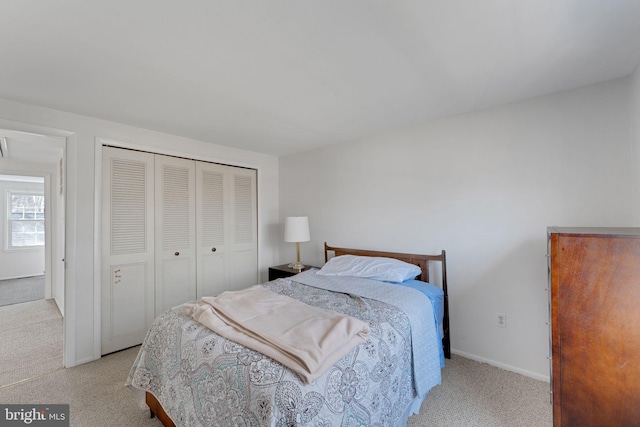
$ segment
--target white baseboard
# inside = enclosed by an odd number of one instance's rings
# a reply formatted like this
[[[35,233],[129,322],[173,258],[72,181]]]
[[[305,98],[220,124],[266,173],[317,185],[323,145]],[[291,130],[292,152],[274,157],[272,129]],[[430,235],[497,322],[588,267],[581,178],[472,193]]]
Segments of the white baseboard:
[[[491,365],[496,367],[523,375],[537,380],[544,381],[550,384],[550,376],[541,375],[541,374],[522,369],[493,360],[485,358],[478,356],[454,349],[451,349],[451,353],[473,360]]]
[[[34,274],[30,274],[6,277],[0,277],[0,280],[10,280],[28,278],[33,277],[44,276],[44,274],[42,273],[32,273]]]

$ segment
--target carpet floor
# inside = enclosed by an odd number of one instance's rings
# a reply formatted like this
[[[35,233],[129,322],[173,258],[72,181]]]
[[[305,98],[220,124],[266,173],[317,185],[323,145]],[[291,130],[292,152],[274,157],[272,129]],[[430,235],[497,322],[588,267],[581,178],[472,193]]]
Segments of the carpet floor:
[[[493,427],[508,426],[545,427],[552,426],[552,410],[549,401],[549,384],[454,355],[443,368],[443,383],[431,390],[424,402],[420,413],[409,418],[408,427],[444,426],[449,427]],[[140,347],[130,349],[108,355],[96,361],[73,368],[60,370],[33,380],[0,389],[0,402],[6,404],[17,403],[44,404],[65,403],[70,405],[70,426],[126,426],[130,427],[161,426],[159,420],[149,418],[148,410],[140,409],[130,391],[124,387],[125,380]]]
[[[450,427],[454,426],[477,427],[549,427],[553,425],[549,383],[497,368],[488,364],[478,362],[452,354],[452,359],[447,361],[442,372],[442,384],[433,388],[427,395],[418,414],[410,417],[407,427]]]
[[[0,280],[0,306],[4,306],[43,299],[45,298],[45,276],[42,275],[37,276],[15,279]]]
[[[47,374],[63,368],[63,326],[62,317],[54,301],[41,299],[37,301],[9,305],[0,307],[0,363],[0,387]]]

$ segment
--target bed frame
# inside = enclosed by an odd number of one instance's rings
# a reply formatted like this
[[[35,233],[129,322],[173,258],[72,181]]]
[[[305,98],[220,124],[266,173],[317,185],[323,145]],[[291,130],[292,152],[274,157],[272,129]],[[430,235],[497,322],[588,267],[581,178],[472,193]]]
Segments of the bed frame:
[[[449,321],[448,292],[447,286],[446,263],[446,254],[444,249],[439,255],[421,255],[378,251],[331,247],[325,241],[324,245],[325,263],[329,260],[329,252],[333,252],[335,256],[346,255],[350,255],[393,258],[419,266],[422,272],[416,279],[429,283],[429,266],[430,262],[441,262],[441,270],[442,274],[441,283],[441,287],[444,293],[443,335],[442,342],[445,357],[451,359]]]
[[[441,269],[442,273],[441,286],[444,293],[444,305],[443,334],[442,343],[445,357],[451,359],[449,328],[449,317],[445,251],[443,249],[440,255],[425,255],[411,254],[355,249],[332,247],[324,243],[325,263],[329,258],[329,252],[333,252],[334,256],[347,255],[369,256],[393,258],[419,266],[422,272],[416,279],[429,283],[429,262],[441,262]],[[149,407],[151,417],[157,417],[165,427],[175,427],[175,425],[153,394],[146,392],[146,403]]]

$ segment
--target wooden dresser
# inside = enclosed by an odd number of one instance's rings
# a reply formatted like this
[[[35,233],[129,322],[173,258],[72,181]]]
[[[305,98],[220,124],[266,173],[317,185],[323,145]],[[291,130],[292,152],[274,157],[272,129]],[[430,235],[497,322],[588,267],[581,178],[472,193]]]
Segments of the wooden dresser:
[[[640,426],[640,228],[570,228],[548,227],[551,324],[553,415],[554,426]]]

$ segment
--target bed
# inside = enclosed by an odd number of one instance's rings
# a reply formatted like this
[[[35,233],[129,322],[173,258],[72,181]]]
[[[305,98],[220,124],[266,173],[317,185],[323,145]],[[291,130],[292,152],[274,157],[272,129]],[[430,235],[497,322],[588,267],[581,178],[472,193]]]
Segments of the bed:
[[[369,329],[365,339],[350,350],[333,365],[310,380],[294,370],[257,351],[217,334],[193,318],[188,305],[172,308],[156,318],[145,339],[125,383],[165,426],[287,426],[302,425],[325,426],[403,426],[411,414],[417,413],[428,391],[441,381],[440,371],[450,354],[448,302],[445,251],[437,255],[419,255],[332,247],[324,243],[326,266],[319,270],[310,270],[288,278],[271,281],[256,286],[287,298],[293,298],[318,309],[331,311],[366,323]],[[419,267],[419,275],[400,284],[331,273],[326,267],[333,265],[330,261],[346,260],[345,255],[365,259],[394,259]],[[440,285],[436,288],[430,281],[430,266],[436,262]]]

